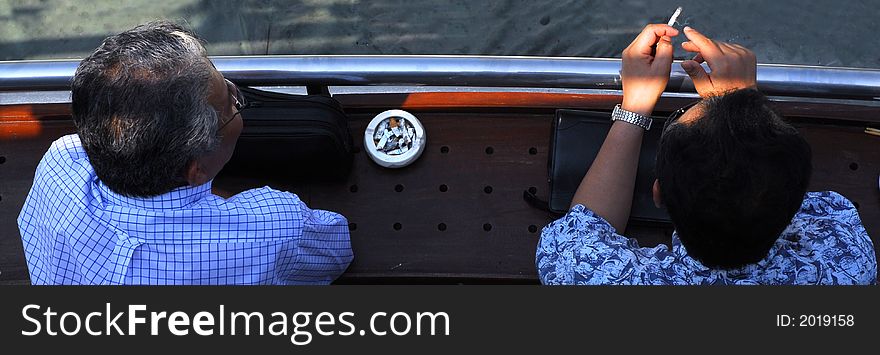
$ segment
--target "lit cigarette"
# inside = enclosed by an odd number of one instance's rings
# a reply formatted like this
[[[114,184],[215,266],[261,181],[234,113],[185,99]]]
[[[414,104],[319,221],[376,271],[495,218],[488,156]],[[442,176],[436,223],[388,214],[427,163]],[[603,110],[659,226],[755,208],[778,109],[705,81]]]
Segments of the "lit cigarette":
[[[682,11],[682,7],[678,7],[668,22],[668,26],[672,26],[675,24],[678,17]]]

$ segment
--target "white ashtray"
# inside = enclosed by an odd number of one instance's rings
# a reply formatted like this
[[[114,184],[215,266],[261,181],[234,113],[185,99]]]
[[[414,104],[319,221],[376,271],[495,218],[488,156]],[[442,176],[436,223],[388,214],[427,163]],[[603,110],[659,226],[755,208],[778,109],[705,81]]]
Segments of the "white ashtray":
[[[399,168],[409,165],[419,157],[425,149],[426,139],[424,128],[418,119],[408,112],[401,110],[388,110],[377,115],[366,127],[364,138],[365,149],[372,160],[383,167],[392,168]]]

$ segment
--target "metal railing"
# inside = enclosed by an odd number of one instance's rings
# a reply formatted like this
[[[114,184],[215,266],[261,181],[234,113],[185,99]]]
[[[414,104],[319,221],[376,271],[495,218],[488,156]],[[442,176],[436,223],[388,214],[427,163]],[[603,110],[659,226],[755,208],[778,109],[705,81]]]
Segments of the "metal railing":
[[[563,88],[621,90],[620,59],[550,57],[444,56],[220,56],[211,58],[224,76],[242,85],[265,86],[282,85],[325,86],[439,86],[462,87]],[[880,70],[869,69],[760,64],[758,70],[758,86],[767,95],[800,97],[869,100],[880,100]],[[47,60],[43,61],[0,61],[0,92],[19,91],[67,90],[79,60]],[[673,93],[694,93],[693,84],[683,70],[675,62],[667,91]]]

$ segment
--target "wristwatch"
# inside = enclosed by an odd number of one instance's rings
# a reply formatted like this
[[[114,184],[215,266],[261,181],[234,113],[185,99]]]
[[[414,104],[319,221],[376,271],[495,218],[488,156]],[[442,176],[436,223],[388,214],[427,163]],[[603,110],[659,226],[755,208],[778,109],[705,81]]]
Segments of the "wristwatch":
[[[652,124],[652,118],[633,112],[622,109],[620,104],[617,104],[614,109],[611,116],[612,121],[620,120],[640,127],[646,130],[646,131],[650,129]]]

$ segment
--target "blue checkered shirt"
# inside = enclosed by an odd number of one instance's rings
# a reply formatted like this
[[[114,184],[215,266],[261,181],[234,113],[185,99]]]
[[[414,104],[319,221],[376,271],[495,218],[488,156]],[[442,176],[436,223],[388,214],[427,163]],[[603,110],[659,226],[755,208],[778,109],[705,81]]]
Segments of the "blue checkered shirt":
[[[54,142],[39,164],[33,184],[18,219],[32,284],[327,284],[339,276],[349,265],[353,257],[346,218],[337,213],[310,209],[294,194],[265,187],[246,191],[227,199],[211,194],[211,183],[193,187],[182,187],[165,194],[149,198],[131,198],[114,193],[98,179],[77,135],[68,135]]]

